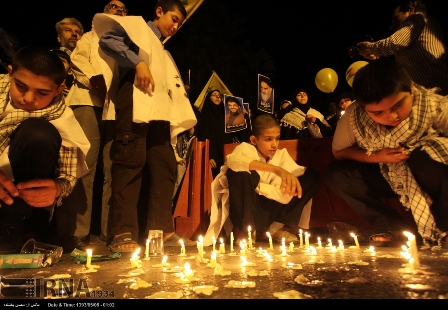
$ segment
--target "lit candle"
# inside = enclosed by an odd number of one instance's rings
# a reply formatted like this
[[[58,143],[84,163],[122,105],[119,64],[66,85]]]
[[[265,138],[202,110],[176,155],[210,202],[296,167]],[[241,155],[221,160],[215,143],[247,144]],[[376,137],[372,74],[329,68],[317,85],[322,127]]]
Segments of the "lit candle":
[[[294,252],[294,242],[290,242],[289,247],[289,252]]]
[[[300,229],[299,232],[300,245],[299,246],[301,249],[303,246],[303,240],[302,229]]]
[[[216,239],[213,235],[212,238],[213,248],[213,252],[217,251],[216,250]]]
[[[92,251],[91,249],[87,249],[86,251],[87,253],[87,257],[86,268],[90,269],[91,267]]]
[[[192,271],[189,263],[187,263],[189,262],[185,263],[184,268],[183,275],[186,279],[191,280],[192,276],[193,276],[193,272]]]
[[[344,249],[344,245],[342,240],[338,240],[339,244],[338,248],[339,250],[343,250]]]
[[[148,238],[146,241],[145,255],[145,259],[148,259],[149,257],[149,244],[150,240]]]
[[[282,238],[282,247],[285,248],[285,238]]]
[[[135,251],[130,259],[131,265],[132,268],[136,268],[140,267],[140,262],[142,262],[138,259],[140,258],[138,254],[140,253],[140,248],[136,248],[138,249]]]
[[[231,232],[230,235],[230,251],[233,252],[234,252],[233,243],[234,243],[234,239],[233,232]]]
[[[269,249],[272,250],[273,250],[273,243],[271,234],[268,232],[265,233],[267,234],[269,241]]]
[[[254,249],[252,247],[252,242],[251,231],[251,227],[249,224],[248,229],[248,236],[249,250],[250,250]]]
[[[309,238],[310,234],[306,232],[305,233],[305,244],[306,248],[309,248]]]
[[[413,263],[415,267],[420,267],[420,263],[419,258],[418,249],[416,241],[416,238],[414,234],[405,231],[404,234],[404,235],[408,237],[408,241],[410,242],[410,252],[414,260]]]
[[[202,261],[203,257],[203,237],[200,235],[197,242],[197,246],[199,255]]]
[[[225,246],[222,238],[220,238],[220,244],[219,253],[224,254],[225,252]]]
[[[332,241],[329,237],[328,240],[328,247],[331,248],[333,247],[332,242]]]
[[[240,253],[240,255],[243,256],[245,255],[245,249],[246,247],[244,243],[242,242],[244,241],[240,241],[240,250],[241,248]]]
[[[350,235],[354,238],[355,244],[357,248],[360,248],[357,236],[353,233],[350,233]]]
[[[215,267],[216,265],[216,253],[214,250],[211,255],[210,263],[211,267]]]
[[[318,248],[322,248],[322,244],[321,239],[320,237],[317,238],[318,242]]]
[[[184,243],[183,240],[179,240],[179,241],[181,245],[181,251],[180,255],[184,256],[185,254],[186,256],[185,245]]]

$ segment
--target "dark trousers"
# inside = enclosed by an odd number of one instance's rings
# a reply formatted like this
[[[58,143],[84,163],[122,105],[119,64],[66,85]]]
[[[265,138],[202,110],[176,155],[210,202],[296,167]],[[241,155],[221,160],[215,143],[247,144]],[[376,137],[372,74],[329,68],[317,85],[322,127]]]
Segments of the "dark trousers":
[[[137,208],[142,182],[142,171],[146,164],[149,169],[149,187],[141,190],[148,192],[147,225],[146,230],[153,229],[159,229],[169,232],[174,231],[172,220],[172,195],[177,174],[177,164],[170,141],[170,123],[166,121],[152,121],[148,123],[132,123],[133,103],[133,86],[135,71],[131,70],[121,81],[115,107],[116,111],[116,138],[111,146],[112,158],[112,193],[110,205],[108,228],[108,238],[110,242],[114,235],[130,231],[136,239],[139,233]]]
[[[61,137],[58,131],[50,122],[43,118],[30,118],[23,121],[14,131],[10,137],[9,158],[14,178],[14,183],[28,181],[34,179],[53,179],[57,177],[59,153],[61,146]],[[2,204],[0,211],[0,224],[18,225],[22,226],[25,217],[30,217],[33,213],[40,214],[44,217],[47,216],[45,225],[48,225],[48,211],[42,208],[33,208],[29,205],[20,197],[15,197],[12,205]]]
[[[234,226],[241,231],[246,231],[249,224],[255,230],[266,232],[272,222],[276,221],[290,227],[297,227],[304,207],[309,200],[313,197],[321,181],[321,177],[319,173],[312,168],[307,168],[302,176],[299,176],[298,179],[302,187],[302,198],[293,197],[288,204],[283,204],[265,197],[266,196],[256,194],[255,189],[258,185],[260,178],[259,174],[255,171],[247,172],[236,172],[230,169],[227,170],[226,174],[229,186],[229,216]]]
[[[382,202],[380,198],[397,197],[388,183],[381,174],[378,164],[364,163],[348,160],[332,162],[326,169],[324,179],[327,185],[337,194],[346,201],[349,206],[359,215],[372,225],[375,233],[385,232],[390,230],[399,231],[405,229],[409,229],[411,225],[405,221],[399,212]],[[444,231],[448,230],[448,166],[436,161],[432,160],[426,152],[419,150],[414,150],[407,162],[415,178],[422,190],[426,192],[432,198],[433,202],[431,209],[438,227]]]

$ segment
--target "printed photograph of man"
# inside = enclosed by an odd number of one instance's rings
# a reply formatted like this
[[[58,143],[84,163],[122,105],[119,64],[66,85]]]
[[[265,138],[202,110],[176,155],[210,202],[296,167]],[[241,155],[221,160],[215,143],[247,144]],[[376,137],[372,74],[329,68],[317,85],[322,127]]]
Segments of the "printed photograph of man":
[[[274,89],[271,80],[267,77],[259,74],[258,77],[258,83],[259,87],[258,94],[258,109],[264,112],[266,112],[272,114],[274,113]]]
[[[243,102],[242,98],[225,95],[224,94],[225,110],[226,115],[225,120],[225,132],[233,132],[241,130],[247,128],[246,120],[244,114],[248,112],[243,108]]]

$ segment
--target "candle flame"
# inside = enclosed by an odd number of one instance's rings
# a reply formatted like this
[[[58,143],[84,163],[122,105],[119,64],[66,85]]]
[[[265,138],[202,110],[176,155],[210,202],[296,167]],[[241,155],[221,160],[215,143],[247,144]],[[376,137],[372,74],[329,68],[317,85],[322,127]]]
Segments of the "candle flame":
[[[269,239],[271,236],[272,235],[268,232],[266,232],[266,233]]]
[[[223,238],[220,238],[220,243],[223,244]]]
[[[198,238],[199,243],[200,242],[203,242],[203,238],[201,234]]]
[[[183,245],[184,247],[184,243],[182,239],[179,240],[179,241],[182,247]]]
[[[249,224],[248,228],[248,232],[251,232],[251,226]]]
[[[86,252],[87,252],[87,256],[92,256],[92,250],[91,249],[87,249]]]
[[[357,236],[353,233],[350,233],[350,235],[354,238]]]
[[[146,245],[149,245],[150,240],[148,238],[146,241]]]
[[[405,231],[403,233],[406,237],[410,238],[415,235],[412,234],[412,233]]]
[[[167,261],[167,256],[165,256],[167,255],[163,256],[162,263],[166,263]]]

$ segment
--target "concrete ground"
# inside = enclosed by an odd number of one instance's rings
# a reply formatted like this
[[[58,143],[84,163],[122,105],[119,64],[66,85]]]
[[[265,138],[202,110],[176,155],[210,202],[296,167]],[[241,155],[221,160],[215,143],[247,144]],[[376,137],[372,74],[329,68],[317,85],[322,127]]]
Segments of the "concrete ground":
[[[200,261],[197,247],[186,247],[186,256],[180,256],[181,246],[164,247],[168,265],[162,266],[162,257],[152,257],[148,260],[144,259],[145,244],[141,249],[141,267],[131,267],[131,253],[122,253],[120,258],[92,262],[94,269],[86,269],[85,264],[76,262],[69,253],[63,254],[59,262],[50,267],[31,269],[0,269],[2,283],[1,291],[3,306],[15,306],[19,303],[37,304],[44,302],[46,306],[71,304],[88,307],[110,307],[119,305],[126,299],[172,298],[183,299],[386,299],[448,299],[448,249],[419,251],[420,268],[410,268],[407,259],[399,253],[404,251],[400,246],[376,248],[372,253],[367,246],[361,245],[358,250],[349,239],[343,249],[331,250],[327,247],[327,236],[322,234],[322,248],[317,248],[317,234],[310,233],[310,245],[316,248],[316,254],[296,245],[292,248],[287,244],[286,257],[280,248],[280,244],[274,244],[274,251],[268,251],[269,243],[257,243],[252,251],[245,252],[246,266],[244,266],[239,247],[234,246],[234,255],[230,254],[229,242],[225,245],[226,254],[217,254],[217,267],[210,267],[212,247],[205,247],[204,261]],[[108,256],[112,254],[98,238],[93,238],[90,245],[94,255]],[[190,265],[192,276],[178,269],[186,267],[186,262]],[[25,297],[27,292],[33,296],[41,296],[36,298]]]

